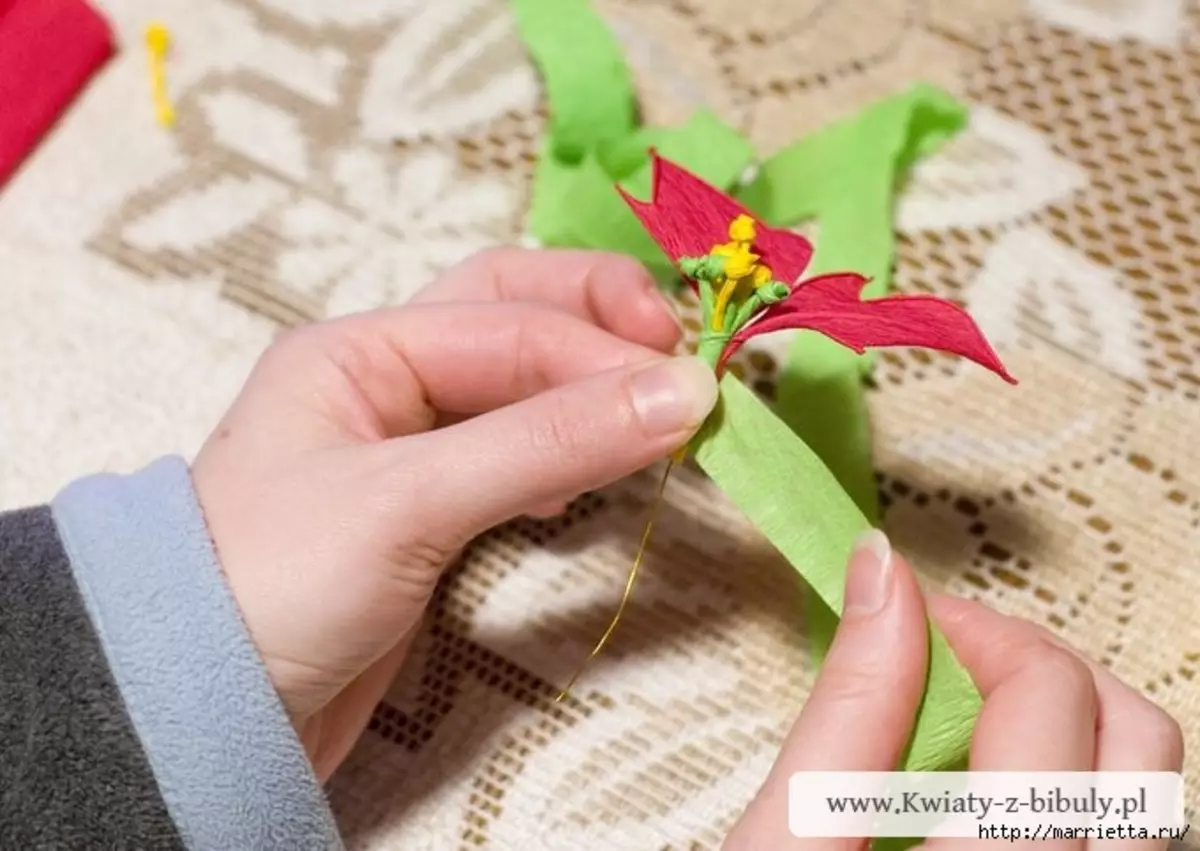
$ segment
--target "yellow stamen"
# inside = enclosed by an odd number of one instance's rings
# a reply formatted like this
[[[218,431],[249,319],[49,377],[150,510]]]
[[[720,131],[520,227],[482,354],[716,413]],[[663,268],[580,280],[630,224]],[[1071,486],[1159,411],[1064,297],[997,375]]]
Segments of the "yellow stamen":
[[[730,223],[728,231],[730,239],[736,242],[742,243],[748,246],[753,242],[756,236],[756,227],[754,219],[747,215],[743,214],[738,216]]]
[[[148,26],[145,32],[145,41],[149,55],[152,96],[154,101],[157,121],[161,126],[168,127],[173,126],[175,119],[175,113],[167,92],[165,77],[165,60],[171,45],[171,36],[169,31],[164,25],[156,23]]]
[[[729,244],[723,246],[719,246],[716,253],[720,253],[725,259],[724,275],[728,278],[741,280],[751,275],[758,264],[759,256],[750,251],[749,246],[738,244]]]
[[[668,478],[676,462],[676,458],[686,452],[686,447],[673,455],[668,462],[655,494],[637,551],[633,560],[617,610],[605,631],[588,656],[569,680],[567,686],[556,696],[555,703],[560,702],[568,696],[572,687],[591,661],[600,653],[615,630],[629,600],[647,549],[653,527],[662,503]]]
[[[736,217],[729,225],[728,232],[731,242],[715,245],[710,253],[724,258],[724,280],[715,297],[710,323],[712,331],[721,331],[730,305],[738,294],[740,284],[746,282],[757,288],[771,281],[771,270],[759,262],[760,256],[752,252],[752,245],[756,235],[756,225],[753,218],[744,214]]]
[[[727,277],[718,292],[714,303],[711,321],[712,330],[720,331],[724,328],[725,315],[729,304],[738,287],[741,279],[736,277]]]

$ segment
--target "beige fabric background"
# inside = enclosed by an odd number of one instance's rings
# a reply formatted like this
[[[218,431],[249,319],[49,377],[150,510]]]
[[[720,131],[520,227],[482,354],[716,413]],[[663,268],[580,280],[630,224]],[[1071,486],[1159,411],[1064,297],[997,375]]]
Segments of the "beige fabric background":
[[[652,122],[679,121],[702,102],[745,131],[764,153],[919,77],[943,85],[972,104],[971,128],[909,179],[899,205],[898,287],[962,298],[1023,382],[1011,391],[976,367],[922,353],[887,353],[870,394],[889,532],[929,582],[1052,626],[1179,717],[1193,753],[1200,752],[1200,564],[1200,123],[1200,3],[1173,0],[600,0],[602,11],[627,48]],[[103,0],[127,45],[0,199],[0,506],[45,499],[68,478],[96,469],[131,470],[164,451],[192,453],[278,327],[405,298],[440,268],[487,244],[518,240],[545,107],[502,0],[212,0],[202,3]],[[580,500],[563,522],[514,524],[482,539],[445,581],[413,658],[331,792],[353,849],[712,849],[762,778],[812,679],[793,574],[697,472],[677,475],[644,579],[611,651],[563,706],[551,698],[600,632],[616,601],[653,480],[649,473]],[[168,70],[180,117],[174,133],[154,126],[140,32],[153,14],[170,24],[179,45]],[[759,350],[741,363],[768,392],[772,352]],[[1200,762],[1189,759],[1189,801],[1200,801]]]

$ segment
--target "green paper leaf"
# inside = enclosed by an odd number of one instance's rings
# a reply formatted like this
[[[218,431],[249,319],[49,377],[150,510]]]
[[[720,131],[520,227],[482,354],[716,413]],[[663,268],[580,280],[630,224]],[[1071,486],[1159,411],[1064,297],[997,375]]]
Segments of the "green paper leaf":
[[[724,189],[734,182],[754,155],[748,143],[706,109],[695,113],[682,127],[637,129],[636,100],[632,79],[613,34],[586,0],[513,0],[512,6],[517,28],[544,80],[552,118],[536,171],[527,228],[546,246],[589,248],[627,253],[642,261],[664,286],[679,279],[671,263],[642,229],[612,186],[619,181],[633,192],[649,185],[648,148],[652,146]]]
[[[621,182],[626,189],[640,197],[648,198],[651,188],[648,149],[655,146],[662,156],[688,169],[713,185],[726,190],[736,183],[755,156],[753,148],[745,138],[708,109],[701,109],[694,112],[683,125],[670,128],[643,128],[638,132],[636,141],[641,157],[638,170]]]
[[[692,445],[696,462],[797,571],[831,611],[842,611],[846,564],[856,537],[872,525],[848,496],[818,456],[736,378],[728,374],[722,379],[719,403]],[[981,700],[967,672],[961,667],[942,635],[931,626],[930,660],[925,693],[902,768],[906,770],[948,770],[966,759]]]
[[[920,156],[928,154],[965,125],[968,110],[946,93],[928,84],[917,84],[902,94],[881,100],[848,118],[824,127],[764,162],[755,180],[739,198],[771,225],[788,226],[816,218],[819,229],[814,260],[808,275],[850,270],[873,278],[864,291],[865,299],[885,295],[890,287],[894,251],[893,202],[898,177]],[[879,516],[877,489],[871,460],[869,416],[860,379],[873,363],[874,352],[861,356],[814,332],[799,332],[779,376],[776,410],[826,463],[863,512],[873,520]]]
[[[545,245],[613,251],[628,254],[643,262],[662,283],[678,278],[672,263],[654,242],[613,186],[618,183],[635,195],[646,197],[650,191],[649,148],[654,147],[664,156],[688,168],[715,185],[727,187],[736,181],[754,156],[750,144],[710,112],[702,109],[680,126],[669,128],[644,128],[622,139],[602,143],[580,162],[571,166],[554,158],[548,148],[544,149],[535,178],[528,229]]]
[[[627,136],[636,126],[636,99],[633,81],[614,36],[587,0],[513,0],[512,9],[517,29],[542,75],[552,107],[549,132],[549,148],[554,158],[567,164],[580,162],[599,142]]]

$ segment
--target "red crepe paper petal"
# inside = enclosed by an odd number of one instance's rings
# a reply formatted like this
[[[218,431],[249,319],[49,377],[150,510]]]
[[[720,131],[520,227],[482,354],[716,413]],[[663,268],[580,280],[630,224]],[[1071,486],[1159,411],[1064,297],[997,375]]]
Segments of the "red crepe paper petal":
[[[115,53],[112,34],[106,21],[83,0],[0,0],[0,184],[4,183],[34,148],[90,78]]]
[[[769,227],[761,222],[735,200],[687,170],[663,158],[652,150],[652,189],[649,203],[636,199],[619,186],[618,191],[655,241],[672,260],[707,255],[715,245],[728,242],[728,226],[739,214],[755,217],[757,234],[753,249],[771,269],[775,278],[789,284],[797,280],[809,263],[813,252],[812,244],[801,235]]]
[[[722,355],[721,365],[747,340],[758,335],[786,329],[807,329],[816,331],[861,354],[867,348],[894,347],[921,347],[953,353],[969,359],[992,371],[1011,384],[1018,383],[1007,371],[971,316],[959,306],[947,300],[927,295],[896,295],[865,301],[861,301],[861,291],[869,279],[855,273],[838,273],[813,278],[798,285],[787,298],[767,309],[759,319],[744,327],[734,336]]]

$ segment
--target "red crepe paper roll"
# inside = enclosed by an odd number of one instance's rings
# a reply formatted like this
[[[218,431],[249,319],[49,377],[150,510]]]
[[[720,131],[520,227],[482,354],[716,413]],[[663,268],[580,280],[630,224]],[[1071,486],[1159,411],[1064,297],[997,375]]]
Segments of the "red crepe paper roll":
[[[84,0],[0,0],[0,185],[4,184],[50,129],[84,86],[115,52],[113,36],[107,21]]]

